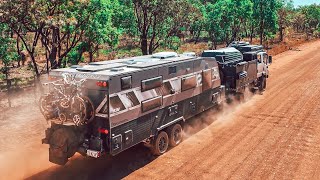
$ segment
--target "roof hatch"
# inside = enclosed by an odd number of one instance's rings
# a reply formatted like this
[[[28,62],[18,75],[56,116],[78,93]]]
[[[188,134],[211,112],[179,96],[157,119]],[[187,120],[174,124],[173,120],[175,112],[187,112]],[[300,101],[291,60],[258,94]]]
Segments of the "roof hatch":
[[[158,52],[160,53],[156,53],[152,55],[152,58],[167,59],[167,58],[178,57],[178,54],[174,52]]]

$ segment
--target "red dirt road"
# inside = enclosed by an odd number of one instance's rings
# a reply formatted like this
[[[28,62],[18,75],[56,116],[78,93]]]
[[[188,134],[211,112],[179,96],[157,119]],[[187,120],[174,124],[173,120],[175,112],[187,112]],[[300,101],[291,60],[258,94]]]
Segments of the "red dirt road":
[[[43,126],[31,130],[32,126],[40,125],[40,116],[38,110],[32,110],[31,114],[26,111],[24,113],[31,115],[21,122],[6,115],[3,124],[0,120],[0,135],[5,138],[0,139],[0,179],[19,179],[23,178],[38,179],[116,179],[124,178],[129,179],[320,179],[320,64],[320,40],[304,45],[276,56],[270,70],[271,71],[267,89],[263,95],[255,95],[246,102],[235,107],[226,107],[223,113],[218,113],[211,111],[205,113],[193,119],[186,129],[187,139],[178,146],[172,149],[164,155],[157,158],[153,157],[146,148],[140,145],[122,153],[115,157],[107,157],[96,160],[76,156],[65,166],[61,167],[48,163],[46,146],[40,144]],[[23,128],[22,132],[11,132],[20,128],[14,122],[20,124]],[[16,142],[15,146],[10,145],[10,142]],[[18,134],[18,140],[13,139]],[[28,135],[23,133],[35,132]]]

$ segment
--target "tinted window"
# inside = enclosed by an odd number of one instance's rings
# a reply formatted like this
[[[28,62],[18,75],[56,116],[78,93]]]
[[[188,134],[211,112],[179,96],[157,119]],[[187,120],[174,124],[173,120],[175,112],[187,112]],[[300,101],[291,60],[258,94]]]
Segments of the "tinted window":
[[[195,75],[190,76],[186,77],[185,77],[181,79],[181,90],[184,91],[190,89],[195,88],[197,84],[197,80]]]
[[[159,87],[162,85],[162,76],[158,76],[160,77],[150,78],[152,79],[143,80],[141,84],[141,91],[145,91]]]
[[[132,77],[130,76],[126,77],[121,78],[121,90],[124,90],[132,88]]]
[[[177,73],[177,66],[171,66],[173,67],[169,67],[169,74],[172,74]]]
[[[157,97],[143,101],[142,104],[142,111],[145,112],[161,106],[162,104],[162,96],[159,96]]]
[[[125,107],[120,98],[117,95],[113,97],[110,97],[110,113],[115,113],[121,111],[125,109]]]

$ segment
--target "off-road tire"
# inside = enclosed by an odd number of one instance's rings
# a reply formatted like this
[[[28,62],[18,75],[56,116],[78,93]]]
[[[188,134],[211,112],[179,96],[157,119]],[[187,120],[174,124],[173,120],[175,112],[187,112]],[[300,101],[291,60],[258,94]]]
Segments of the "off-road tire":
[[[169,136],[169,145],[172,147],[174,147],[178,145],[182,142],[183,138],[183,133],[182,126],[180,124],[176,124],[171,126],[167,129],[167,132]]]
[[[261,78],[260,76],[259,85],[259,90],[260,92],[265,90],[266,86],[266,78],[267,77],[263,76]]]
[[[168,135],[165,131],[161,131],[155,138],[153,141],[151,149],[152,154],[158,156],[162,155],[163,154],[167,151],[169,144],[169,139]]]

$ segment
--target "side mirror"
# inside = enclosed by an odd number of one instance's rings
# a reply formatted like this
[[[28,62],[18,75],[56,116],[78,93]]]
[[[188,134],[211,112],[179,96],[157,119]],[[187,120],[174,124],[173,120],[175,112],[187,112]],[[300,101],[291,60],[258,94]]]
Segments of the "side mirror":
[[[272,64],[272,56],[269,56],[269,64]]]

